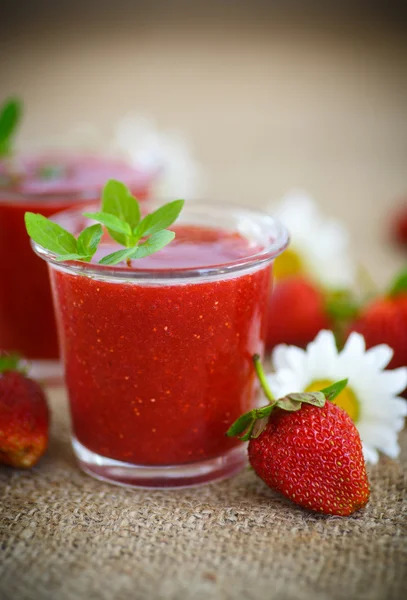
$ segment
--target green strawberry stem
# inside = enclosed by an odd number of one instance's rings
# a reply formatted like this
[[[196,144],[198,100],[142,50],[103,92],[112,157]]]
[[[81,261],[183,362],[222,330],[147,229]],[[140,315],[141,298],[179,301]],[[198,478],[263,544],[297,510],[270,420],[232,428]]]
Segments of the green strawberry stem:
[[[326,401],[333,401],[346,386],[348,382],[348,379],[341,380],[317,392],[309,393],[310,392],[292,393],[288,394],[284,397],[276,400],[273,395],[268,385],[262,364],[259,355],[253,355],[253,362],[255,370],[264,393],[269,400],[269,405],[249,411],[240,416],[231,426],[226,433],[227,436],[232,437],[236,436],[243,441],[248,441],[259,436],[267,425],[268,419],[273,411],[276,407],[289,412],[300,410],[303,403],[310,404],[319,408],[323,407]]]
[[[256,373],[264,393],[271,403],[275,400],[273,395],[268,385],[263,367],[261,361],[259,354],[255,354],[252,358]]]

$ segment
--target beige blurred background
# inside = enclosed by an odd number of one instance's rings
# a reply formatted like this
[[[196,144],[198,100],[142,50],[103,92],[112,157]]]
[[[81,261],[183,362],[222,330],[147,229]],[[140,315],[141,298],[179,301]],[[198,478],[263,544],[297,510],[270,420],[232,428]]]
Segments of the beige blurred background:
[[[386,222],[393,208],[407,196],[407,28],[402,2],[343,2],[339,8],[334,2],[278,2],[254,0],[183,1],[79,0],[16,0],[4,7],[0,35],[0,97],[18,93],[25,100],[26,116],[20,138],[23,143],[63,135],[79,123],[93,122],[108,139],[118,119],[130,110],[154,116],[161,128],[176,128],[183,131],[208,174],[208,193],[214,197],[260,206],[279,197],[292,187],[303,187],[318,199],[323,210],[346,221],[351,231],[355,256],[366,265],[380,284],[384,284],[406,258],[387,241]]]

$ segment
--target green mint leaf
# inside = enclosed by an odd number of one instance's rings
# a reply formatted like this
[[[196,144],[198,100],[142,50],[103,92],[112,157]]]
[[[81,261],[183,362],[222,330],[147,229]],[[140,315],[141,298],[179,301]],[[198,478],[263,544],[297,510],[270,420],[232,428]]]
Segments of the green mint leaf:
[[[74,236],[59,225],[48,219],[42,215],[29,212],[25,212],[25,222],[28,235],[38,244],[48,250],[58,255],[65,255],[77,252],[77,241]]]
[[[407,292],[407,268],[404,268],[396,277],[393,282],[390,288],[389,293],[390,296],[397,296],[398,294]]]
[[[154,234],[169,227],[176,220],[180,213],[184,204],[184,200],[176,200],[166,204],[155,211],[147,215],[134,230],[134,234],[137,240],[138,240],[146,236]]]
[[[344,379],[334,383],[326,388],[320,390],[328,401],[333,401],[339,394],[347,385],[348,383],[348,379]]]
[[[15,98],[12,98],[5,102],[0,112],[0,156],[8,156],[11,152],[12,143],[16,130],[18,124],[20,120],[22,112],[22,105],[21,101]]]
[[[146,241],[139,245],[132,257],[136,259],[143,258],[147,256],[157,252],[163,248],[171,242],[175,238],[175,233],[171,231],[167,230],[163,230],[156,233],[150,236]]]
[[[80,253],[72,253],[70,254],[61,254],[56,257],[57,262],[58,261],[64,261],[79,260],[85,262],[90,262],[90,259],[91,261],[93,255],[88,255]]]
[[[114,180],[109,180],[104,188],[102,195],[102,211],[115,216],[129,225],[132,231],[136,228],[140,221],[140,208],[137,199],[133,196],[128,188],[121,182]],[[109,233],[114,240],[123,245],[127,245],[127,241],[122,233],[108,228]]]
[[[132,258],[138,247],[133,247],[122,250],[117,251],[103,257],[99,262],[99,264],[106,265],[115,265]]]
[[[117,181],[111,180],[106,184],[103,194],[103,206],[105,210],[92,213],[88,212],[83,213],[85,217],[92,219],[99,223],[85,228],[79,235],[77,239],[59,225],[39,214],[25,212],[25,221],[28,234],[38,244],[57,255],[57,260],[62,261],[75,260],[90,261],[97,250],[103,235],[102,224],[106,227],[111,237],[125,247],[102,258],[98,263],[104,265],[115,265],[126,260],[130,264],[130,259],[143,258],[160,250],[174,239],[175,233],[166,229],[177,217],[184,203],[182,200],[177,200],[162,207],[144,219],[144,224],[140,230],[144,239],[142,243],[138,244],[139,239],[134,232],[138,230],[140,225],[140,209],[137,201],[131,194],[125,185]]]
[[[91,257],[95,254],[103,234],[103,230],[100,224],[95,224],[84,229],[80,234],[77,239],[77,245],[79,254],[87,255]]]
[[[108,213],[102,212],[89,213],[85,212],[87,213],[83,213],[84,216],[99,222],[106,226],[110,233],[111,231],[123,234],[127,238],[132,235],[132,231],[128,223],[127,223],[116,216]],[[127,239],[123,245],[128,245]]]
[[[326,400],[324,393],[320,392],[304,392],[302,393],[295,393],[289,394],[282,400],[288,400],[295,403],[305,403],[313,405],[319,407],[324,407]]]

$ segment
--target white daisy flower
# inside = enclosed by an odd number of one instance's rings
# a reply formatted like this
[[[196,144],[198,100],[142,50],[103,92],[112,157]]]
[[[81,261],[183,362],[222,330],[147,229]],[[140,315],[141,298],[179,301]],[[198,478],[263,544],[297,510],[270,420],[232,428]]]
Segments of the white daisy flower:
[[[290,192],[282,199],[278,205],[270,205],[270,210],[287,228],[290,233],[291,242],[289,248],[275,260],[274,272],[277,279],[289,275],[303,274],[310,277],[323,287],[334,291],[350,288],[355,282],[355,267],[349,255],[349,235],[344,226],[336,220],[324,217],[319,211],[316,202],[304,192],[299,190]]]
[[[400,451],[397,439],[398,433],[404,426],[404,418],[407,414],[407,401],[397,396],[407,387],[407,367],[390,370],[385,370],[392,357],[393,351],[389,346],[382,344],[366,350],[363,336],[355,332],[350,335],[342,351],[337,350],[334,336],[331,331],[323,330],[317,336],[304,350],[294,346],[280,345],[275,348],[272,357],[272,362],[275,372],[267,376],[270,388],[275,397],[282,397],[289,393],[305,391],[318,391],[336,381],[348,378],[348,385],[335,400],[352,418],[360,434],[365,458],[368,462],[377,463],[380,451],[391,458],[397,458]]]
[[[174,131],[160,132],[157,128],[154,120],[149,117],[127,114],[119,123],[116,129],[114,148],[132,164],[153,175],[155,179],[154,196],[164,199],[178,197],[193,199],[201,196],[204,183],[204,176],[202,167],[193,158],[187,142],[179,132]]]

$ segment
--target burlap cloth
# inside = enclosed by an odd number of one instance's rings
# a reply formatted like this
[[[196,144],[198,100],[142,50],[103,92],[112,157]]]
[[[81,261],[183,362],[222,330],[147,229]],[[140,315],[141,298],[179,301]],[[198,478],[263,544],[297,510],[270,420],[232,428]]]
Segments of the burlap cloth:
[[[130,490],[98,482],[80,471],[76,466],[69,442],[69,426],[63,390],[51,393],[53,415],[52,438],[49,452],[32,472],[0,469],[1,502],[0,511],[0,596],[2,600],[191,599],[250,599],[307,600],[400,599],[405,597],[407,562],[405,504],[407,448],[407,431],[402,436],[403,453],[400,462],[384,459],[369,472],[372,488],[371,500],[366,509],[349,518],[334,518],[311,514],[292,505],[270,490],[249,469],[229,480],[197,488],[175,491]]]

